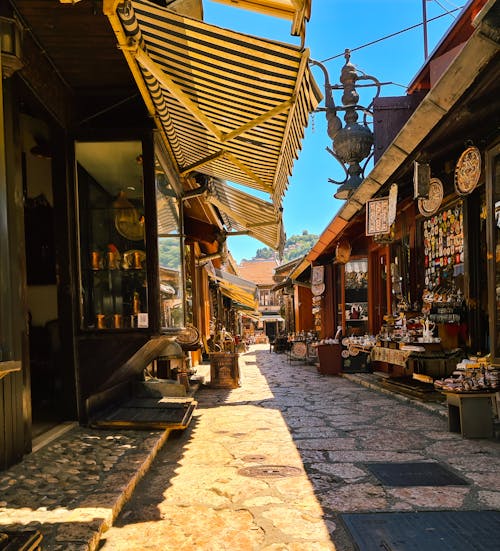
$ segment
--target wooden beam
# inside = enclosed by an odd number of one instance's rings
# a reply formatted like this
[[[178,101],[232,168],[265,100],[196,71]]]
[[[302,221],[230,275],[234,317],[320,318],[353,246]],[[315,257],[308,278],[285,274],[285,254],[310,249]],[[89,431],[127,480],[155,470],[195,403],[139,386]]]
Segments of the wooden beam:
[[[222,150],[204,158],[199,161],[181,169],[179,173],[183,176],[193,171],[210,162],[219,158],[223,158],[227,152],[225,150]]]
[[[265,113],[234,130],[228,133],[223,136],[222,141],[225,142],[229,141],[235,137],[240,135],[283,112],[288,110],[291,106],[296,100],[296,95],[294,94],[291,98],[281,103],[272,109]]]
[[[189,236],[193,241],[202,242],[208,245],[214,245],[214,248],[209,250],[214,253],[217,249],[216,242],[220,232],[217,226],[198,220],[186,216],[184,223],[185,227],[185,234]]]
[[[234,155],[229,152],[226,152],[225,157],[229,160],[255,181],[258,185],[260,189],[272,194],[273,188],[262,181],[260,177],[259,177],[249,168],[241,161]]]
[[[199,109],[198,105],[194,103],[172,79],[152,60],[148,54],[137,45],[128,48],[136,60],[141,66],[155,77],[162,87],[163,87],[177,99],[204,127],[220,141],[222,141],[223,135],[221,130]]]

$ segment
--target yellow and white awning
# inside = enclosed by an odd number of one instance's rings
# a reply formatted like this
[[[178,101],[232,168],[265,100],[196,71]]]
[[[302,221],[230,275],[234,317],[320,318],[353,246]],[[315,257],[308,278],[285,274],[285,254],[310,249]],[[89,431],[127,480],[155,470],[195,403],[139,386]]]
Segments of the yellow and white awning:
[[[218,282],[221,293],[229,298],[238,304],[248,308],[255,312],[258,308],[257,291],[257,286],[253,283],[218,269],[214,269],[214,272],[208,272],[210,276]]]
[[[303,138],[309,115],[321,101],[321,95],[308,66],[308,51],[295,46],[238,33],[183,16],[144,0],[135,0],[120,5],[116,13],[108,7],[106,11],[122,49],[147,105],[166,141],[180,175],[195,171],[269,193],[275,205],[280,206]]]
[[[272,248],[281,251],[284,245],[285,237],[281,213],[274,205],[219,181],[211,180],[207,197],[207,201],[217,207],[226,227],[234,232],[243,232]]]
[[[288,19],[292,21],[292,25],[291,34],[304,37],[305,31],[305,26],[310,17],[311,11],[311,0],[214,0],[217,2],[228,5],[262,13],[268,15]]]

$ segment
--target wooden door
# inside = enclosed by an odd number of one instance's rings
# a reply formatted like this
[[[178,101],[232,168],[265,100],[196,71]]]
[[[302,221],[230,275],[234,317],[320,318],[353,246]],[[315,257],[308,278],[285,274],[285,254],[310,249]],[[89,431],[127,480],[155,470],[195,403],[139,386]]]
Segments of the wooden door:
[[[388,247],[380,247],[370,252],[369,275],[369,313],[370,334],[378,334],[384,322],[384,316],[389,313],[390,303],[390,278],[389,274],[390,260]]]

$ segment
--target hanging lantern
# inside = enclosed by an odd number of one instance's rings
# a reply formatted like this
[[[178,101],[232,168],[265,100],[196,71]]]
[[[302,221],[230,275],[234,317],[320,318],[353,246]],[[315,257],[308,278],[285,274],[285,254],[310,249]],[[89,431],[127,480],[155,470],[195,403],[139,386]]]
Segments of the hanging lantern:
[[[341,165],[345,172],[345,179],[341,182],[329,178],[330,182],[340,186],[335,194],[335,198],[344,200],[349,198],[360,185],[364,178],[364,170],[373,153],[372,148],[374,140],[373,134],[366,121],[366,116],[373,114],[370,110],[373,102],[367,107],[359,105],[359,95],[356,89],[356,83],[360,80],[371,80],[377,88],[376,97],[380,94],[380,83],[376,78],[362,73],[350,62],[350,50],[346,49],[345,54],[346,63],[342,69],[340,79],[341,85],[330,85],[328,74],[324,65],[316,61],[311,61],[311,65],[316,65],[322,69],[325,79],[325,108],[321,109],[325,111],[328,124],[328,134],[332,141],[332,148],[327,150]],[[333,97],[332,89],[338,89],[343,91],[342,106],[336,106]],[[344,126],[337,115],[338,111],[344,111]],[[363,119],[362,124],[358,123],[359,111],[363,112]],[[359,164],[365,159],[363,167]]]

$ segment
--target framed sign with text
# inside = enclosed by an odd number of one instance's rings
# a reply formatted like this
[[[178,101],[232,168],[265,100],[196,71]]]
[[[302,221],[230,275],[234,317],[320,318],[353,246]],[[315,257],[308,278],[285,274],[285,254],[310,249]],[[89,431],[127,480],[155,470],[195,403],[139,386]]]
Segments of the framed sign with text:
[[[366,235],[368,236],[382,234],[386,234],[390,232],[389,213],[389,197],[382,198],[371,200],[367,202],[366,213]]]

